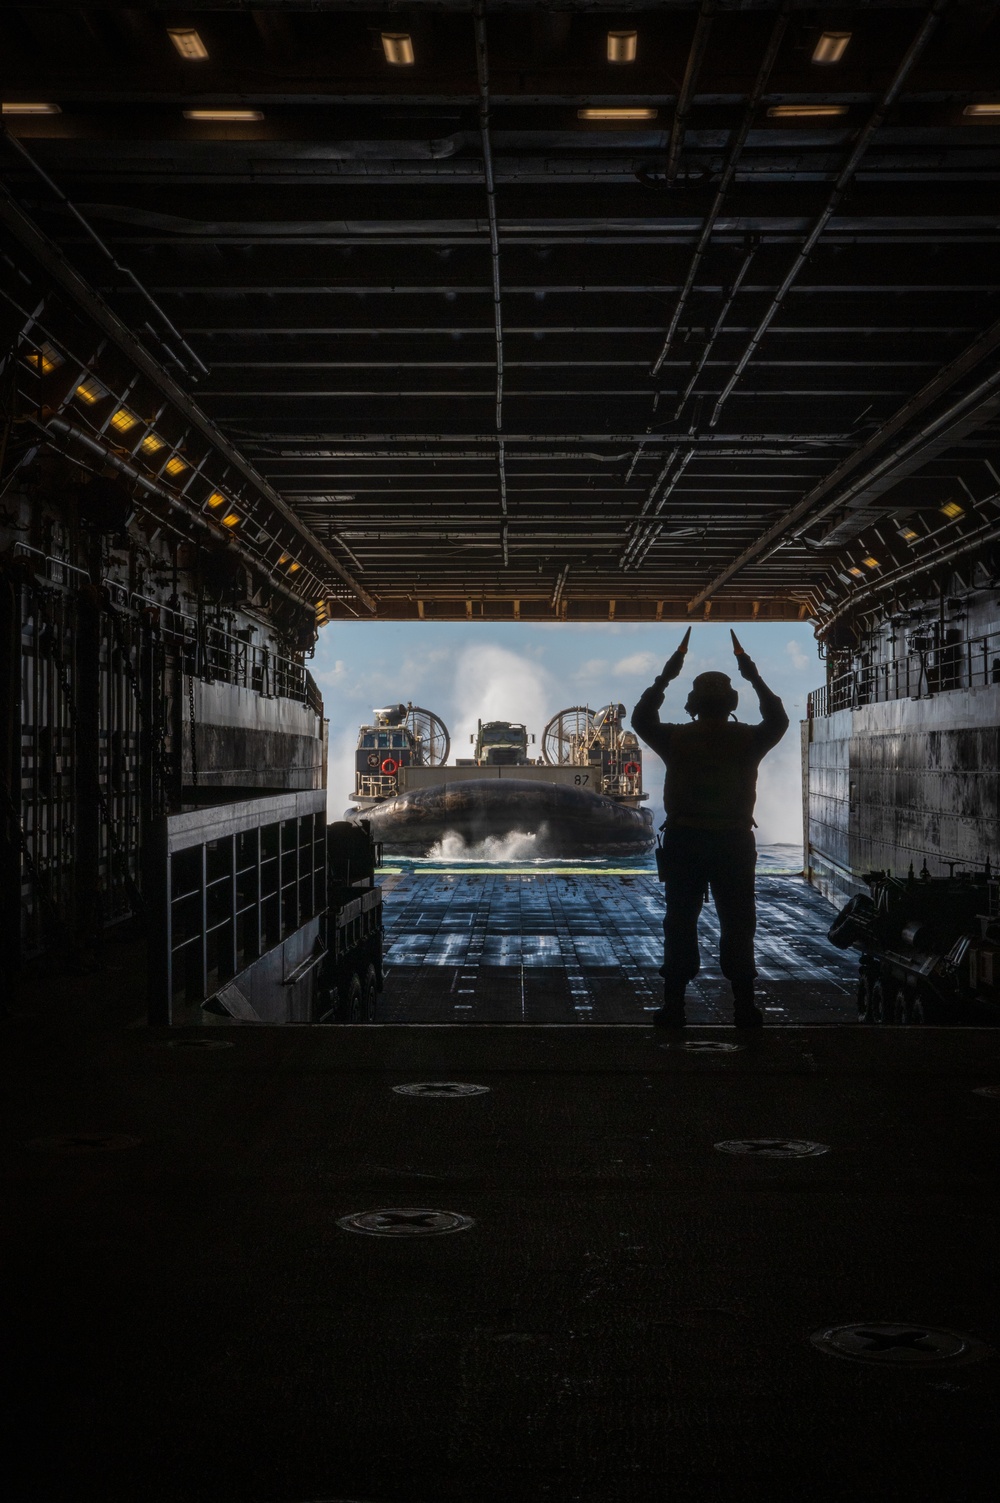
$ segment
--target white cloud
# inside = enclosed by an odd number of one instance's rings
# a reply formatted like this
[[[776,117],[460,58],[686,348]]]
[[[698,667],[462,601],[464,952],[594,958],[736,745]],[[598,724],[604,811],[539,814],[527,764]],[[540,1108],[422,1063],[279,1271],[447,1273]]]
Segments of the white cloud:
[[[648,674],[654,675],[662,665],[661,661],[650,651],[635,653],[620,660],[615,665],[613,671],[615,675],[635,676]]]
[[[813,666],[814,659],[804,652],[798,641],[790,640],[786,645],[786,652],[790,658],[795,669],[804,670]]]
[[[575,682],[587,683],[602,676],[607,672],[609,665],[607,659],[593,658],[584,662],[578,667],[573,675]]]

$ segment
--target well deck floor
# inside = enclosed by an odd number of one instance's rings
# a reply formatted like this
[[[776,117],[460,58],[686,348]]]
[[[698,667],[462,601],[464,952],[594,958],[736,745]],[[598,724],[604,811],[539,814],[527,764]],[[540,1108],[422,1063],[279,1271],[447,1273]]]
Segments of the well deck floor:
[[[417,870],[384,877],[388,977],[377,1017],[384,1022],[639,1023],[661,1003],[663,888],[652,875],[438,875]],[[837,949],[825,938],[834,910],[799,877],[763,875],[757,881],[758,926],[757,947],[760,994],[770,1023],[844,1023],[856,1020],[857,956]],[[731,1021],[731,992],[718,967],[718,922],[711,903],[703,911],[700,928],[703,968],[689,991],[688,1017],[694,1023],[721,1024]]]

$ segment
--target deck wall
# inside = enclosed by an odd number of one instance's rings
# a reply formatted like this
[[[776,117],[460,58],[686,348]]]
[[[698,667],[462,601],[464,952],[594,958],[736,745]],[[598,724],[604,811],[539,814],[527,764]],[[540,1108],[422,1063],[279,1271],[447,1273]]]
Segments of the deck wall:
[[[911,863],[918,872],[925,862],[933,875],[944,874],[946,863],[996,863],[1000,858],[1000,685],[990,684],[978,688],[945,692],[930,698],[898,700],[843,711],[805,722],[803,746],[806,814],[806,869],[811,882],[837,903],[863,888],[862,873],[875,868],[905,874]]]

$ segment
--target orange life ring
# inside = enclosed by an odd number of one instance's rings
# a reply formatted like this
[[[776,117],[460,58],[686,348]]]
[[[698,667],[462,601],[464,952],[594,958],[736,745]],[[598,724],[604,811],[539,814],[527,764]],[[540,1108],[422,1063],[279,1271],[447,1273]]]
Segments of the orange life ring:
[[[634,761],[631,761],[625,764],[623,771],[625,775],[630,777],[638,775],[641,770],[640,764]]]
[[[382,773],[388,776],[394,775],[398,771],[399,763],[390,757],[383,760],[381,767]]]

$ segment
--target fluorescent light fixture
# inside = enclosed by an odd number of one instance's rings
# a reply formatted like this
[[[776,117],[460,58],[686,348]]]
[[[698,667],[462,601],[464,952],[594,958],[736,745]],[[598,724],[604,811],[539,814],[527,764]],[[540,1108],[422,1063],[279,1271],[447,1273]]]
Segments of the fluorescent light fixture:
[[[216,509],[221,506],[226,504],[226,499],[224,495],[217,491],[213,491],[207,498],[206,504],[211,508]]]
[[[193,28],[167,28],[167,33],[179,55],[186,60],[204,60],[208,58],[209,54],[198,32]]]
[[[45,340],[37,351],[33,351],[27,354],[25,358],[27,363],[39,374],[48,375],[63,363],[63,357]]]
[[[87,377],[76,386],[76,395],[89,405],[94,405],[108,395],[107,391],[99,381],[92,377]]]
[[[842,116],[848,112],[848,105],[828,104],[786,104],[772,106],[768,108],[767,114],[769,118],[818,118]]]
[[[287,552],[283,552],[280,556],[278,560],[278,565],[283,565],[288,562],[290,556]]]
[[[381,41],[385,59],[390,65],[404,66],[413,65],[415,60],[413,45],[411,35],[404,33],[390,33],[382,32]]]
[[[118,431],[123,433],[128,431],[138,423],[138,418],[127,409],[123,407],[117,410],[110,418],[110,425]]]
[[[205,108],[203,109],[190,109],[183,112],[184,118],[191,121],[210,122],[256,122],[265,119],[262,111],[249,109]]]
[[[940,510],[945,517],[950,520],[954,520],[964,514],[965,508],[956,501],[950,500],[941,505]]]
[[[899,536],[907,542],[913,542],[918,539],[919,534],[914,528],[907,524],[903,524],[897,529]]]
[[[841,31],[825,31],[820,35],[812,56],[812,60],[814,64],[828,65],[835,64],[841,60],[851,39],[852,33]]]
[[[637,50],[637,32],[633,30],[614,30],[607,33],[607,60],[612,63],[625,64],[635,62]]]
[[[1000,102],[996,103],[980,103],[970,104],[964,107],[963,114],[970,117],[989,118],[1000,118]]]
[[[292,561],[288,567],[288,572],[293,573],[299,570],[302,566],[296,561]]]
[[[237,512],[232,511],[222,518],[222,525],[231,528],[239,524],[241,518]]]
[[[864,577],[864,571],[859,567],[851,565],[847,570],[848,574],[856,578],[860,578]]]
[[[186,463],[177,455],[173,455],[167,462],[165,466],[166,473],[177,476],[182,473],[187,467]]]
[[[880,567],[880,562],[872,556],[867,556],[862,561],[865,566],[869,569],[876,569]]]
[[[589,107],[577,110],[578,119],[594,121],[642,121],[656,119],[658,109],[645,107]]]
[[[0,107],[3,115],[20,115],[31,116],[54,115],[61,113],[61,109],[58,104],[50,102],[12,102],[4,101]]]
[[[144,437],[140,446],[141,450],[146,453],[151,455],[156,453],[164,447],[164,441],[158,437],[155,433],[151,432]]]

